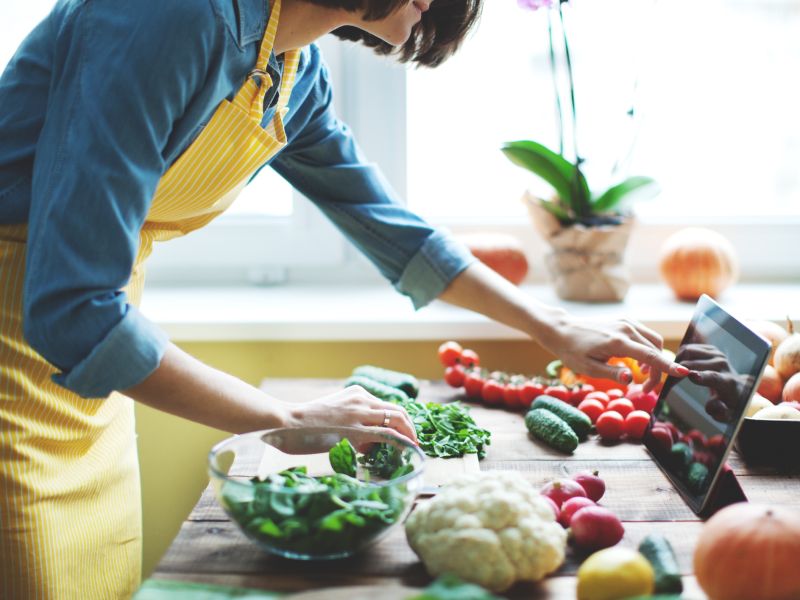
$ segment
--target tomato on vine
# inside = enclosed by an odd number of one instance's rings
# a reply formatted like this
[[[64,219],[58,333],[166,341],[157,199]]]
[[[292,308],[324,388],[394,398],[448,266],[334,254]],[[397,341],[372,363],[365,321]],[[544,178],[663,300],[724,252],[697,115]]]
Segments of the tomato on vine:
[[[451,387],[458,388],[463,387],[466,375],[466,374],[462,365],[458,364],[451,365],[453,366],[448,366],[445,370],[444,379]]]
[[[438,357],[443,366],[448,367],[455,365],[460,360],[462,353],[462,349],[461,345],[454,341],[446,341],[439,346],[438,351]]]
[[[480,366],[480,360],[478,354],[473,350],[469,349],[465,349],[461,351],[459,360],[465,367]]]

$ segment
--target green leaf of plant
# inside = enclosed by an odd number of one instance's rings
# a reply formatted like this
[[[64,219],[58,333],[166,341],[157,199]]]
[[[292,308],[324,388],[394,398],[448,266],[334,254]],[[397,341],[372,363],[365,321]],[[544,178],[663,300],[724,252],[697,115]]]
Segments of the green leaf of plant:
[[[506,143],[501,149],[512,162],[531,171],[546,181],[554,188],[562,202],[571,209],[579,216],[589,215],[590,207],[589,202],[590,192],[584,175],[570,162],[559,154],[536,142],[529,140],[521,140]]]
[[[352,445],[347,438],[343,438],[342,440],[330,448],[329,453],[329,460],[332,467],[335,472],[344,474],[354,478],[357,470],[356,452]]]
[[[657,194],[660,190],[658,184],[654,179],[644,176],[633,176],[609,188],[601,195],[593,201],[592,208],[595,213],[611,212],[617,207],[622,200],[635,192],[638,195],[651,197]]]

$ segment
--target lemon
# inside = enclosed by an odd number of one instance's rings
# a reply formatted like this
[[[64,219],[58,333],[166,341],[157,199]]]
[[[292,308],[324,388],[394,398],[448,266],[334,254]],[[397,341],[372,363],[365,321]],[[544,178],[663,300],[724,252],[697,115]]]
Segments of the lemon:
[[[650,564],[643,555],[633,549],[622,547],[612,547],[598,551],[587,558],[580,567],[577,574],[577,600],[617,600],[634,596],[651,594],[654,587],[654,573]]]

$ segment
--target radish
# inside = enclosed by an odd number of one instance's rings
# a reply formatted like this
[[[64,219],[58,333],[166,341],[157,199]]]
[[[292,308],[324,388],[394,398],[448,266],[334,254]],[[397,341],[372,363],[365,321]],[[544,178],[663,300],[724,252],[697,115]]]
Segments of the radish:
[[[562,526],[566,528],[570,526],[570,523],[575,512],[588,506],[596,506],[595,502],[588,498],[584,497],[576,496],[565,501],[562,506],[558,519],[558,521]]]
[[[599,476],[597,471],[580,473],[572,479],[582,486],[586,492],[586,496],[596,503],[604,495],[606,487],[605,483]]]
[[[598,506],[589,506],[580,509],[572,515],[570,526],[571,537],[576,546],[582,549],[593,551],[612,546],[618,543],[624,535],[624,528],[618,517],[608,509]]]
[[[587,495],[583,487],[577,482],[571,479],[558,479],[547,483],[542,489],[540,493],[554,501],[559,508],[561,507],[564,502],[570,498],[578,496],[582,497],[586,497]]]

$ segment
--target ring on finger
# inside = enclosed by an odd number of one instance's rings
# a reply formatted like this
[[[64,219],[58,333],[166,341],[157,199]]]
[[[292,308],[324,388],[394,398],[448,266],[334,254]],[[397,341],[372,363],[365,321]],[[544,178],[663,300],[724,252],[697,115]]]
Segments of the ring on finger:
[[[389,410],[384,410],[384,418],[382,423],[382,427],[388,427],[391,421],[391,414]]]

